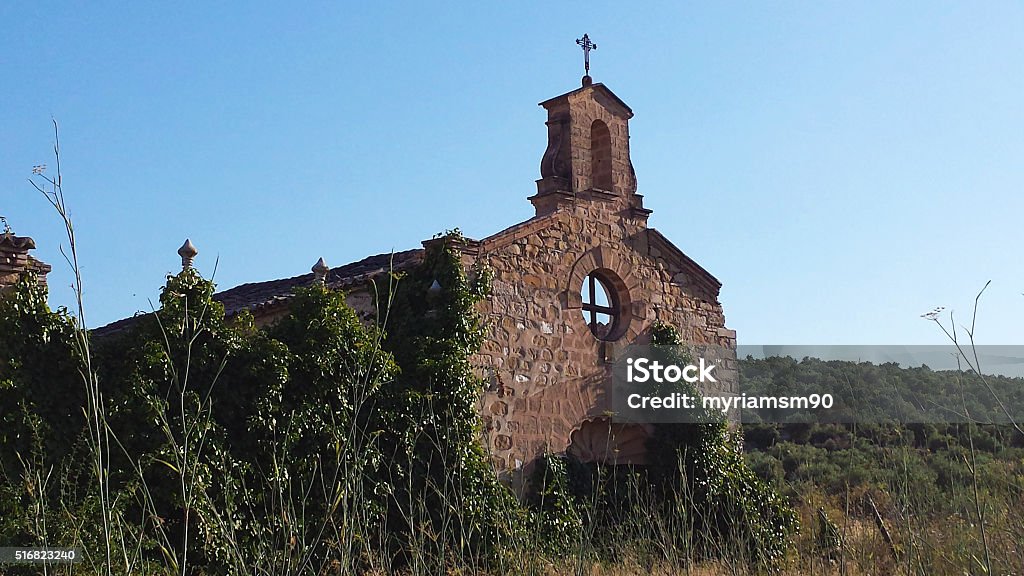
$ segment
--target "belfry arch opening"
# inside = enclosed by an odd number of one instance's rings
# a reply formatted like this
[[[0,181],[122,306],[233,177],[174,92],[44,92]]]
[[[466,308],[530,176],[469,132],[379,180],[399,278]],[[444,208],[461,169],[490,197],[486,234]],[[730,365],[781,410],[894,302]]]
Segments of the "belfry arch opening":
[[[601,120],[595,120],[591,127],[591,188],[606,191],[613,192],[612,165],[612,155],[611,136],[608,126]]]

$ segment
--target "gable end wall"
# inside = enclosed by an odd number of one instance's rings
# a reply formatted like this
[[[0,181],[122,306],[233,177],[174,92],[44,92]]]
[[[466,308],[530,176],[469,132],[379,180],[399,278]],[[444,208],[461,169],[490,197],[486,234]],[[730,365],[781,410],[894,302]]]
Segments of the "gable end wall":
[[[628,345],[646,343],[650,326],[659,319],[677,327],[688,344],[723,346],[735,353],[735,333],[725,328],[723,310],[717,299],[717,281],[699,278],[692,269],[684,270],[677,259],[651,249],[645,227],[611,203],[585,202],[551,214],[543,225],[531,224],[531,233],[481,242],[475,259],[493,270],[492,294],[482,305],[488,332],[484,345],[474,361],[488,384],[482,402],[485,441],[498,472],[513,477],[523,466],[546,452],[562,453],[568,447],[571,435],[584,421],[601,418],[611,407],[606,391],[611,359]],[[585,276],[597,268],[615,277],[615,289],[623,293],[620,339],[602,343],[591,332],[583,317],[579,293]],[[736,367],[727,363],[720,368],[731,371]]]

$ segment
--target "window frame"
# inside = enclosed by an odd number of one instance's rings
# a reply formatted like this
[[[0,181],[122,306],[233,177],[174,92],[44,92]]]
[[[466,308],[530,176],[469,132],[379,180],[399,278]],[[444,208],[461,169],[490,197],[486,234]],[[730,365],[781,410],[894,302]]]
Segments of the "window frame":
[[[581,288],[581,308],[584,320],[593,335],[600,340],[605,341],[616,340],[612,336],[617,330],[621,317],[622,311],[619,301],[618,295],[611,282],[595,270],[584,276],[584,284]],[[595,329],[598,324],[597,319],[598,314],[603,314],[609,317],[606,334],[600,336]],[[608,300],[609,306],[604,306],[597,303],[597,287],[599,283]]]

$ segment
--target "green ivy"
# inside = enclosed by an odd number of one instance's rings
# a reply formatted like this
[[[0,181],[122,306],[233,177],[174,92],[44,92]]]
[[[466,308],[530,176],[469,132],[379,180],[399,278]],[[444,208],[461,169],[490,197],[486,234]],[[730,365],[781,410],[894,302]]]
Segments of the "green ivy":
[[[483,447],[479,401],[484,385],[469,362],[484,340],[484,324],[476,305],[488,294],[490,275],[486,269],[466,270],[458,247],[466,241],[455,231],[430,244],[421,264],[405,273],[389,275],[378,288],[379,326],[367,326],[347,304],[344,293],[316,285],[295,291],[287,314],[274,325],[259,330],[246,312],[229,318],[213,297],[215,286],[191,268],[167,277],[156,312],[139,317],[129,330],[95,341],[93,359],[103,391],[104,429],[110,433],[104,464],[119,533],[141,539],[121,542],[125,553],[141,552],[138,566],[188,566],[205,573],[243,573],[258,565],[355,572],[383,553],[393,568],[410,563],[414,557],[432,559],[428,572],[446,571],[472,558],[477,565],[497,563],[533,538],[552,557],[572,550],[596,529],[612,536],[629,515],[672,514],[685,500],[702,533],[737,545],[736,552],[763,566],[775,566],[796,526],[792,510],[744,464],[737,439],[726,424],[711,417],[696,426],[660,426],[649,447],[650,468],[609,472],[561,457],[547,457],[538,464],[531,514],[498,479]],[[91,457],[83,435],[85,398],[78,328],[65,310],[49,311],[43,288],[26,279],[0,297],[0,540],[42,542],[41,518],[49,529],[45,539],[104,549]],[[659,323],[651,338],[679,360],[685,359],[677,330]],[[53,481],[41,485],[27,472],[54,470]],[[650,493],[661,499],[658,510],[645,509]],[[679,541],[680,547],[700,549],[693,541]]]
[[[541,549],[554,556],[564,555],[578,550],[585,527],[583,510],[585,506],[584,498],[587,491],[573,485],[574,480],[581,476],[570,468],[580,465],[569,457],[549,454],[535,462],[530,485],[530,505],[536,512],[537,533],[535,537]]]
[[[762,568],[773,569],[780,565],[798,528],[796,513],[775,489],[762,480],[743,459],[741,435],[722,419],[721,414],[705,411],[695,417],[696,424],[659,424],[648,446],[651,469],[651,479],[664,495],[670,507],[677,501],[685,502],[693,515],[700,539],[686,544],[703,555],[714,556],[725,552]],[[685,364],[691,360],[675,327],[657,322],[652,328],[652,342],[669,362]],[[697,394],[692,385],[684,385],[687,389],[678,391]]]
[[[484,336],[484,326],[475,304],[489,293],[489,272],[480,268],[466,274],[457,247],[463,239],[455,230],[430,246],[421,265],[384,290],[380,308],[389,310],[388,336],[384,347],[393,353],[401,372],[389,392],[384,412],[387,421],[384,445],[392,447],[386,455],[395,492],[394,505],[388,514],[389,525],[409,539],[424,526],[414,527],[412,519],[425,524],[454,558],[467,555],[494,558],[521,540],[523,527],[518,517],[521,512],[513,493],[499,483],[480,440],[481,423],[477,406],[484,384],[471,368],[470,357],[478,351]]]
[[[76,491],[82,488],[87,474],[86,448],[81,440],[85,424],[82,408],[85,404],[85,386],[79,376],[83,366],[76,337],[76,322],[63,308],[52,312],[46,303],[46,288],[38,284],[34,275],[25,273],[17,283],[0,294],[0,542],[37,542],[41,536],[47,519],[57,533],[63,525],[54,515],[46,515],[42,509],[46,502],[58,502],[63,491]]]

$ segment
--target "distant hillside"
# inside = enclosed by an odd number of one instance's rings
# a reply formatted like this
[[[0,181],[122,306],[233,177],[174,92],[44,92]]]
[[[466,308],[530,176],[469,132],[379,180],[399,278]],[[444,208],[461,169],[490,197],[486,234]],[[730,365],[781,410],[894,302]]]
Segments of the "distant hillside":
[[[740,360],[740,390],[749,396],[804,396],[828,393],[834,395],[835,405],[829,412],[821,411],[814,414],[814,420],[850,423],[962,423],[970,421],[988,424],[1007,424],[1024,422],[1024,379],[1001,376],[980,376],[968,371],[933,371],[927,367],[903,368],[895,363],[874,364],[866,362],[825,361],[814,358],[795,359],[788,357],[748,358]],[[799,419],[786,415],[770,414],[762,418],[745,412],[744,421],[756,420],[791,422]]]
[[[966,507],[975,478],[991,502],[1020,503],[1024,492],[1024,436],[1011,423],[989,424],[958,422],[900,423],[887,417],[893,404],[915,402],[965,406],[972,417],[984,421],[1008,422],[1005,414],[994,412],[989,401],[966,394],[961,398],[960,389],[992,391],[1012,412],[1024,399],[1024,378],[986,377],[987,386],[979,387],[977,375],[923,368],[902,368],[892,363],[876,365],[870,363],[776,357],[740,360],[741,388],[748,394],[799,395],[819,392],[822,388],[847,390],[847,394],[866,400],[860,404],[866,412],[853,421],[841,423],[800,422],[768,423],[745,421],[742,427],[748,461],[763,478],[784,488],[792,497],[846,498],[850,493],[872,491],[891,499],[902,492],[927,501],[933,507],[949,513]]]

